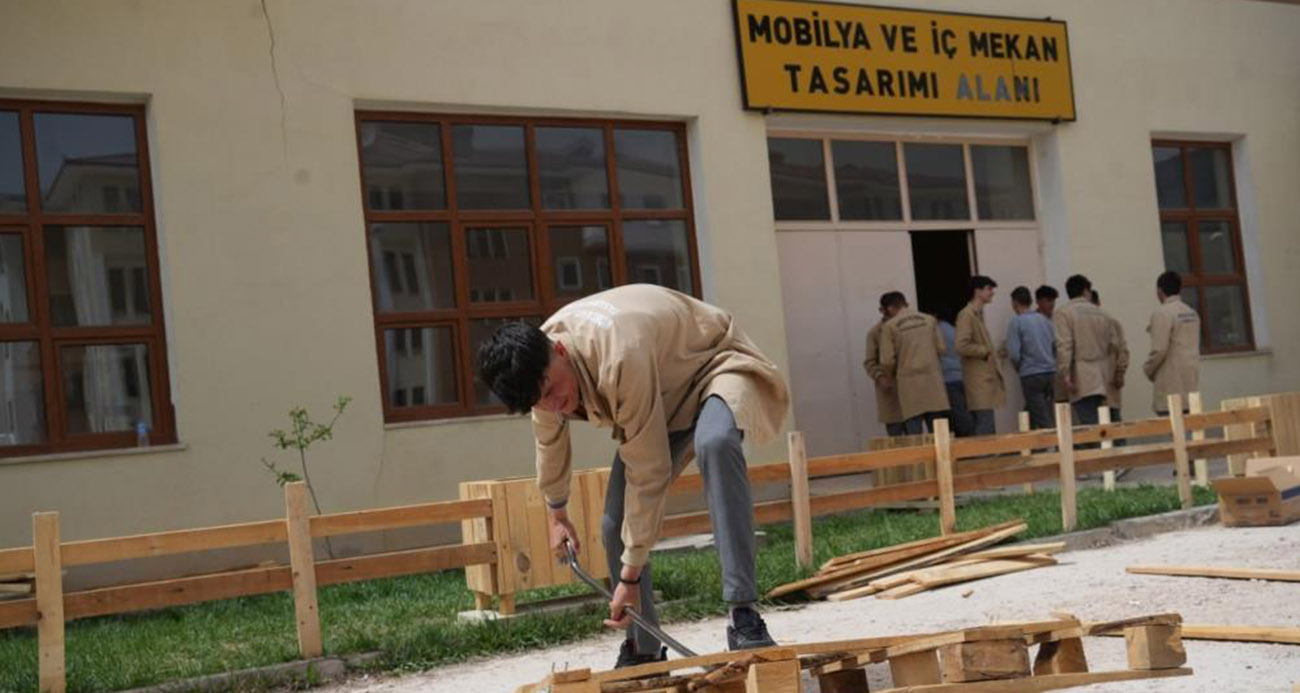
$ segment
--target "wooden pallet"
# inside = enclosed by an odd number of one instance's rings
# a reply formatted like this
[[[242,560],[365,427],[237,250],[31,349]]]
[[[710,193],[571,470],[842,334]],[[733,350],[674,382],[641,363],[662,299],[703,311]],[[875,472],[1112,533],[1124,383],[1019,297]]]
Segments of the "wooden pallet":
[[[801,693],[803,676],[816,677],[822,693],[867,693],[866,665],[888,664],[893,686],[882,693],[976,693],[984,691],[1019,693],[1054,690],[1106,682],[1191,675],[1181,641],[1181,617],[1177,614],[1162,614],[1107,622],[1085,623],[1071,616],[1048,621],[999,624],[946,632],[818,643],[714,654],[601,672],[582,669],[553,673],[542,681],[519,688],[516,693],[674,693],[696,691],[728,693]],[[1127,639],[1129,669],[1115,671],[1089,672],[1082,638],[1121,632]]]

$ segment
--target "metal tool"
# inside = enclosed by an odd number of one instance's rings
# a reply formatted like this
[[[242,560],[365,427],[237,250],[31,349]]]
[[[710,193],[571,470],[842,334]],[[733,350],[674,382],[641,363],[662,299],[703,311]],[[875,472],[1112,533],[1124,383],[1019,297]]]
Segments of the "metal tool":
[[[664,632],[656,625],[650,622],[634,609],[625,606],[625,610],[635,623],[684,657],[697,657],[697,654]],[[612,600],[612,594],[605,588],[604,584],[588,575],[580,566],[575,552],[571,543],[566,538],[564,545],[568,564],[576,576],[585,583],[594,589],[607,600]]]

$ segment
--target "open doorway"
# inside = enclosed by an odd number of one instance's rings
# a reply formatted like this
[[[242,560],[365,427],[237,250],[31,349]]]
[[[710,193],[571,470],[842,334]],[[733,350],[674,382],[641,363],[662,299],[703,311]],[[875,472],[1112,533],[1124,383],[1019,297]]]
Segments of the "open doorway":
[[[966,230],[945,231],[909,231],[915,280],[917,310],[954,322],[956,314],[967,302],[968,281],[974,272],[971,231]]]

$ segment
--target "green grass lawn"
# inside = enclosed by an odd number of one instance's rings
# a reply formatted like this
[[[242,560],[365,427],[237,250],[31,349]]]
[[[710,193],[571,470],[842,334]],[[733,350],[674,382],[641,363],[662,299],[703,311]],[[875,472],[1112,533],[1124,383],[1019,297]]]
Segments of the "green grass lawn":
[[[297,654],[293,606],[288,592],[135,614],[74,621],[67,626],[67,675],[69,692],[121,690],[174,680],[295,660]],[[461,570],[325,587],[320,590],[320,614],[326,654],[343,655],[376,651],[383,653],[374,666],[389,671],[415,671],[474,657],[555,645],[597,633],[602,629],[596,606],[575,614],[529,614],[506,622],[461,624],[456,613],[474,608]],[[818,564],[833,556],[937,535],[937,515],[872,510],[819,519],[814,524],[815,560]],[[667,603],[661,613],[666,622],[725,614],[717,559],[710,550],[655,556],[655,585]],[[1020,540],[1061,533],[1059,493],[1044,492],[1031,495],[1008,495],[975,500],[957,510],[958,530],[966,530],[1023,517],[1029,527]],[[1143,486],[1107,493],[1089,488],[1078,493],[1079,529],[1102,526],[1116,520],[1178,509],[1176,488]],[[37,691],[37,646],[34,628],[0,630],[0,692]],[[767,541],[758,554],[758,580],[761,591],[803,576],[794,566],[792,528],[787,524],[766,527]],[[579,592],[574,586],[521,593],[520,602]],[[1196,504],[1214,503],[1213,491],[1196,488]]]

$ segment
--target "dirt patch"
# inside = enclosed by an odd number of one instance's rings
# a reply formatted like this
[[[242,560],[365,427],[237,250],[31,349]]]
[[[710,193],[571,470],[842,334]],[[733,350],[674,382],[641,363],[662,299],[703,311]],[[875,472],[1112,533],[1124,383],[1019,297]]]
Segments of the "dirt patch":
[[[1061,565],[944,588],[895,601],[868,598],[838,603],[819,602],[796,609],[766,612],[771,633],[782,643],[810,642],[961,628],[1001,621],[1048,618],[1052,610],[1068,611],[1087,621],[1177,611],[1187,623],[1300,627],[1300,583],[1128,575],[1124,566],[1140,564],[1192,564],[1300,570],[1300,526],[1276,528],[1208,528],[1176,532],[1116,546],[1060,554]],[[546,650],[481,660],[402,677],[360,679],[322,689],[326,693],[382,692],[386,693],[504,691],[542,678],[554,667],[605,669],[612,666],[621,636],[612,634]],[[1300,682],[1300,646],[1194,641],[1187,641],[1188,665],[1197,671],[1193,677],[1106,684],[1078,690],[1223,693],[1230,690],[1289,691],[1292,682]],[[669,632],[697,652],[715,652],[725,647],[723,618],[668,625]],[[1123,638],[1090,638],[1085,641],[1090,667],[1095,671],[1126,668]],[[867,667],[872,691],[889,687],[888,672],[884,664]]]

